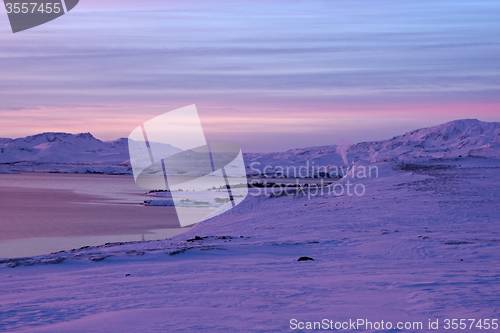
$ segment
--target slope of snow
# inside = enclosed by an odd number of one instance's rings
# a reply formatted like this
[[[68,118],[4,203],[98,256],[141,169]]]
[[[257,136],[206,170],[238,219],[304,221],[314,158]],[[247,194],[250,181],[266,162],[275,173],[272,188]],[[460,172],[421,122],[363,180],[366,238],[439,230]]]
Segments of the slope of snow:
[[[26,259],[5,260],[0,270],[0,332],[279,332],[290,331],[290,320],[307,321],[331,320],[338,322],[361,319],[377,322],[422,322],[424,330],[403,330],[412,332],[427,331],[428,320],[438,321],[442,332],[446,318],[498,319],[500,261],[500,177],[498,160],[464,158],[457,162],[433,162],[428,164],[403,166],[392,163],[379,163],[380,178],[365,179],[366,195],[320,196],[250,197],[233,210],[197,225],[186,233],[164,241],[112,244]],[[303,256],[312,257],[314,261],[296,261]],[[474,328],[468,332],[485,331]]]
[[[395,160],[433,158],[455,158],[461,156],[475,156],[500,157],[500,123],[490,123],[484,122],[474,119],[467,119],[463,120],[457,120],[440,125],[416,130],[388,140],[377,142],[366,142],[355,145],[349,149],[349,153],[356,158],[368,158],[372,161],[392,159]]]
[[[372,142],[364,142],[352,145],[346,149],[346,158],[349,164],[360,161],[367,163],[390,161],[409,162],[428,161],[435,158],[457,158],[461,156],[500,158],[500,122],[483,122],[473,119],[457,120],[440,125],[416,130],[387,140]],[[247,174],[252,175],[263,174],[280,176],[280,167],[292,166],[308,168],[312,175],[313,166],[315,171],[334,166],[346,165],[337,145],[331,145],[288,150],[290,151],[277,153],[245,154],[245,158],[247,165]],[[289,170],[291,174],[294,170]]]

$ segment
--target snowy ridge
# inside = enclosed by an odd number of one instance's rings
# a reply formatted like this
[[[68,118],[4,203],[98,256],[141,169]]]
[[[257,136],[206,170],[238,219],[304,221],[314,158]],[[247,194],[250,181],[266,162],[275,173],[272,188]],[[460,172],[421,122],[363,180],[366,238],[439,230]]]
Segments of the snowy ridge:
[[[278,166],[308,166],[309,170],[313,168],[345,165],[345,159],[350,163],[359,161],[370,162],[425,160],[436,158],[479,157],[500,158],[500,122],[484,122],[474,119],[457,120],[433,127],[418,129],[388,140],[360,143],[341,149],[336,145],[332,145],[293,149],[284,152],[262,153],[244,153],[248,175],[263,174],[275,174]],[[43,133],[37,135],[16,139],[0,139],[0,172],[43,171],[80,173],[93,172],[131,174],[128,149],[128,139],[122,138],[114,141],[104,142],[94,137],[89,133],[74,134],[62,133]]]
[[[452,121],[444,124],[427,128],[418,129],[407,133],[403,135],[394,137],[392,139],[376,142],[367,142],[356,144],[349,149],[349,153],[360,158],[368,158],[373,162],[387,160],[397,160],[425,158],[454,158],[462,156],[481,157],[500,157],[500,123],[496,122],[484,122],[474,119],[465,119]]]
[[[108,142],[104,142],[95,138],[89,133],[74,134],[62,133],[53,133],[49,132],[17,139],[0,139],[0,171],[38,171],[73,172],[83,173],[87,172],[120,173],[130,173],[128,146],[128,140],[124,138]]]
[[[346,147],[345,152],[346,158],[349,163],[361,161],[370,163],[392,161],[396,162],[427,161],[431,159],[442,158],[475,157],[500,158],[500,122],[483,122],[475,119],[454,120],[447,123],[427,128],[418,129],[388,140],[369,142],[363,142]],[[307,166],[311,169],[326,166],[341,166],[346,164],[342,156],[342,152],[337,145],[330,145],[288,150],[287,152],[255,154],[245,154],[248,174],[252,175],[260,173],[273,174],[279,171],[278,166]],[[272,168],[267,168],[264,173],[265,166],[272,166]]]

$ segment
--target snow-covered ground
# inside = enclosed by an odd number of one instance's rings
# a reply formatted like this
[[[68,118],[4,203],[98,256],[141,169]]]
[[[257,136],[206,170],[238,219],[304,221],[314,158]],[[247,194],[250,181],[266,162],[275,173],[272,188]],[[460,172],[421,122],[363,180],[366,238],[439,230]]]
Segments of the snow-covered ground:
[[[438,319],[442,328],[446,318],[499,319],[500,260],[500,161],[491,159],[462,158],[418,165],[378,164],[381,177],[364,180],[366,195],[320,196],[250,197],[235,209],[215,218],[198,224],[186,233],[165,241],[108,245],[27,259],[5,261],[0,270],[0,331],[47,332],[290,332],[290,319],[304,321],[366,319],[375,322],[422,321],[425,325]],[[303,256],[311,257],[315,261],[296,261]]]
[[[292,319],[302,322],[317,322],[325,319],[340,323],[364,319],[374,323],[422,322],[423,329],[402,329],[407,332],[428,331],[429,320],[439,322],[438,332],[446,331],[446,319],[472,319],[491,322],[500,319],[500,157],[496,155],[497,123],[491,132],[485,130],[465,136],[462,140],[489,134],[489,140],[464,147],[461,154],[446,154],[451,150],[435,142],[433,149],[424,137],[418,139],[425,149],[400,159],[383,150],[390,142],[352,148],[346,153],[349,162],[358,154],[357,166],[372,164],[378,168],[379,176],[368,178],[345,177],[336,184],[345,186],[347,181],[364,184],[364,195],[327,193],[309,196],[302,193],[275,197],[251,195],[235,209],[196,225],[188,232],[167,240],[107,245],[24,259],[2,260],[0,266],[0,332],[305,332],[309,330],[293,329]],[[260,161],[277,165],[293,157],[261,156]],[[423,156],[425,151],[445,150],[445,156]],[[467,332],[500,331],[470,328],[467,320]],[[472,149],[478,149],[489,158],[474,156]],[[372,155],[382,150],[376,159],[360,158]],[[310,148],[311,154],[319,154],[321,148]],[[360,326],[360,331],[388,331],[383,329],[364,330],[365,326]],[[298,261],[300,257],[309,257],[315,260]],[[336,158],[343,155],[335,150]]]

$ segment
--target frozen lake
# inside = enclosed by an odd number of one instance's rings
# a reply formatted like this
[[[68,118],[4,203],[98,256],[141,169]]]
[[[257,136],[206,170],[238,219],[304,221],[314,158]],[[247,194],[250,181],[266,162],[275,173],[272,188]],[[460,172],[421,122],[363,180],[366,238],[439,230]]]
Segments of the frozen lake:
[[[137,187],[132,176],[124,176],[84,174],[22,173],[20,174],[0,174],[0,258],[31,256],[87,246],[99,245],[109,242],[152,240],[172,237],[189,229],[180,227],[174,207],[146,207],[139,204],[148,198],[143,195],[148,191]]]

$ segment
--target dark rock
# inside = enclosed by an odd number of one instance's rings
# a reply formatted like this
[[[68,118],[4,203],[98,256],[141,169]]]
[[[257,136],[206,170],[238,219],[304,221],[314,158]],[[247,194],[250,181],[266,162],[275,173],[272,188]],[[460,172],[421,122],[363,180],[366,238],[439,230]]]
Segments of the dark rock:
[[[313,258],[307,257],[303,256],[305,257],[301,257],[296,261],[305,261],[314,260]]]
[[[187,251],[187,249],[181,249],[177,250],[167,253],[171,256],[177,255],[183,253]]]

